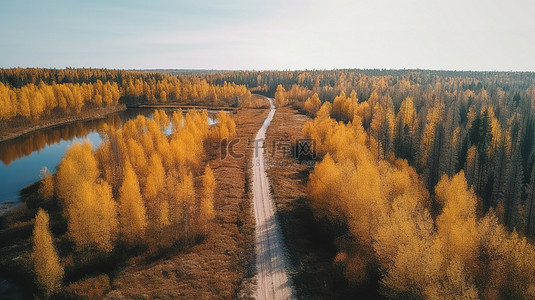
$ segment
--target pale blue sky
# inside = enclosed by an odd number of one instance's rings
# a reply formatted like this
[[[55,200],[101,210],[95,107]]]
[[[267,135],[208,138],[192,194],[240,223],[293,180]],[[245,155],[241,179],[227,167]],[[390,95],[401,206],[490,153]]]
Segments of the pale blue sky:
[[[535,71],[535,0],[487,1],[462,0],[352,1],[333,0],[323,1],[259,1],[255,0],[217,1],[190,0],[184,1],[102,1],[88,1],[0,0],[0,67],[56,67],[159,68],[234,69],[306,69],[361,68],[415,68],[461,70],[522,70]]]

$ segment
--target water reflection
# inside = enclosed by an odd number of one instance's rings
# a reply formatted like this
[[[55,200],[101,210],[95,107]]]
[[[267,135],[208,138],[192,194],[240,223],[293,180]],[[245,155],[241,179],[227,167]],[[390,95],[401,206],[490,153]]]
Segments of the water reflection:
[[[59,127],[45,129],[30,133],[21,137],[0,143],[0,160],[5,165],[9,167],[10,163],[23,157],[28,156],[34,152],[46,148],[47,146],[59,143],[64,140],[72,140],[75,138],[81,138],[86,136],[92,132],[98,132],[107,124],[111,127],[116,128],[122,125],[122,121],[119,115],[115,114],[104,119],[93,120],[89,121],[76,123]]]
[[[0,189],[0,202],[18,202],[18,194],[21,189],[39,179],[39,172],[44,165],[52,172],[56,172],[56,168],[67,148],[75,142],[89,139],[94,146],[98,147],[103,138],[100,133],[106,124],[117,129],[127,121],[136,118],[139,114],[152,118],[153,110],[128,110],[126,111],[109,115],[101,119],[77,122],[52,128],[43,129],[25,135],[18,138],[0,143]],[[214,124],[214,112],[209,112],[209,123]],[[168,128],[165,133],[170,133],[172,129]],[[166,111],[171,117],[172,110]]]

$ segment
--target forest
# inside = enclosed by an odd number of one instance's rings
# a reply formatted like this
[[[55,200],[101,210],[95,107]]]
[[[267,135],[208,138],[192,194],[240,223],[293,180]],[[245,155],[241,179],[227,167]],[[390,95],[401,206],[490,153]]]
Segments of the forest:
[[[535,79],[533,73],[458,72],[406,70],[338,70],[334,71],[313,71],[233,72],[206,75],[212,83],[230,80],[247,85],[251,90],[273,96],[278,106],[290,105],[313,117],[303,128],[303,135],[317,141],[317,155],[320,161],[309,176],[307,187],[310,204],[316,218],[325,221],[333,235],[338,252],[333,262],[344,266],[347,279],[357,285],[369,284],[379,277],[381,295],[391,298],[455,299],[464,298],[497,299],[501,298],[530,299],[535,297],[535,246],[530,242],[534,236],[535,161],[534,142]]]
[[[485,213],[478,209],[478,198],[467,181],[463,169],[453,176],[443,174],[434,188],[428,191],[415,168],[411,167],[406,159],[387,159],[376,155],[381,143],[365,132],[359,113],[348,125],[331,118],[332,105],[324,104],[313,121],[306,123],[303,129],[304,135],[317,140],[319,155],[323,157],[309,177],[308,188],[312,207],[316,217],[327,219],[332,225],[339,251],[335,258],[336,263],[343,264],[347,278],[355,283],[369,283],[370,273],[378,271],[380,275],[381,293],[389,298],[434,299],[496,299],[501,298],[530,299],[535,296],[535,247],[514,229],[511,233],[504,225],[493,208]]]
[[[84,107],[97,107],[113,105],[123,103],[128,105],[141,104],[151,104],[173,102],[184,104],[204,105],[221,107],[226,106],[250,105],[251,99],[251,92],[243,85],[237,85],[233,83],[209,84],[205,79],[185,75],[177,76],[166,74],[131,71],[96,69],[67,69],[63,70],[49,69],[0,69],[0,121],[4,121],[4,127],[11,125],[5,121],[17,118],[37,120],[43,116],[52,115],[72,115],[79,114]]]
[[[289,107],[308,118],[299,134],[316,142],[316,164],[305,173],[306,203],[318,225],[331,236],[337,253],[328,259],[341,270],[349,286],[377,285],[379,296],[396,299],[535,299],[535,74],[519,72],[470,72],[414,70],[248,71],[175,73],[90,69],[5,69],[0,71],[0,120],[38,119],[52,111],[73,115],[88,107],[122,104],[128,105],[174,103],[245,109],[252,107],[252,93],[273,97],[277,109]],[[100,261],[109,261],[121,256],[126,261],[141,253],[150,257],[177,245],[187,249],[209,234],[214,218],[215,176],[204,155],[218,147],[221,140],[235,136],[238,127],[250,124],[223,112],[218,113],[216,125],[209,126],[207,112],[177,110],[169,117],[164,111],[155,111],[153,119],[140,116],[122,126],[113,123],[97,125],[105,140],[96,150],[88,143],[74,145],[65,154],[55,175],[43,171],[38,193],[43,204],[35,216],[32,255],[33,268],[42,294],[49,296],[66,293],[64,284]],[[9,161],[26,148],[42,147],[53,142],[37,136],[1,155],[3,161]],[[171,125],[171,134],[166,136],[163,130]]]
[[[318,112],[323,102],[331,103],[330,116],[338,121],[346,123],[354,122],[357,116],[367,134],[375,139],[376,146],[374,152],[377,159],[392,160],[396,158],[403,158],[422,175],[425,186],[430,190],[438,183],[443,174],[453,176],[463,169],[468,182],[478,197],[477,207],[483,212],[493,208],[509,230],[515,229],[529,236],[534,236],[535,165],[535,75],[531,73],[510,73],[401,70],[339,70],[335,71],[306,71],[238,72],[211,74],[207,75],[208,81],[215,83],[228,80],[247,85],[251,90],[262,91],[273,96],[279,104],[290,104],[313,116]]]

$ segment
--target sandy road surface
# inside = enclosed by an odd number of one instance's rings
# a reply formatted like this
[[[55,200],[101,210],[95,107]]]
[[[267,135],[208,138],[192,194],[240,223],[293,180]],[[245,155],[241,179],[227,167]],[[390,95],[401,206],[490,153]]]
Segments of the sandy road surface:
[[[286,271],[287,262],[286,261],[283,240],[279,224],[275,212],[275,206],[271,199],[269,183],[264,167],[264,152],[263,143],[266,131],[275,113],[275,108],[273,104],[273,100],[269,99],[271,107],[270,112],[256,136],[255,154],[253,152],[253,197],[256,225],[255,243],[256,255],[257,282],[256,299],[291,299],[295,298],[295,293],[289,276]]]

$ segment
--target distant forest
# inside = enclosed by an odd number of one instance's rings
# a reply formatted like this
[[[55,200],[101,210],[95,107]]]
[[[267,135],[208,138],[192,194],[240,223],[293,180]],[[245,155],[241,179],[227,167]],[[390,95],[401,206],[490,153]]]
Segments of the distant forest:
[[[58,115],[66,115],[80,113],[83,108],[98,107],[123,103],[129,105],[174,102],[185,104],[220,106],[230,106],[249,105],[251,98],[251,94],[245,86],[232,83],[210,84],[204,79],[197,76],[176,76],[161,73],[97,69],[18,69],[0,69],[0,120],[8,120],[16,118],[26,118],[37,119],[51,114]]]

